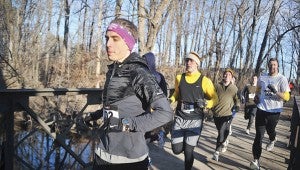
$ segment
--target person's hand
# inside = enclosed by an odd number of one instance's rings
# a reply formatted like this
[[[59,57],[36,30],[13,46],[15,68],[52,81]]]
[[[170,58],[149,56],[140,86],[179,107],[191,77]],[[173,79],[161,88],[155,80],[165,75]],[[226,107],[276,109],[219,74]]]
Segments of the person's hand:
[[[110,124],[109,122],[110,130],[110,131],[115,132],[129,132],[131,131],[130,127],[131,121],[131,119],[127,118],[123,118],[119,119],[111,117],[114,119],[110,119]]]
[[[83,118],[84,116],[84,121],[87,122],[93,121],[98,119],[102,117],[103,115],[103,110],[101,109],[99,110],[98,110],[94,112],[90,112],[84,115]]]
[[[277,90],[276,90],[274,85],[272,84],[270,84],[267,86],[271,91],[272,92],[275,94],[277,93]]]
[[[169,102],[171,104],[175,102],[174,98],[167,98],[167,99]]]
[[[207,101],[204,99],[197,99],[196,103],[198,107],[204,109],[206,106],[207,105]]]
[[[234,112],[238,112],[240,108],[238,107],[240,106],[234,105],[232,108],[233,113]]]
[[[235,106],[236,113],[237,112],[239,112],[240,108],[239,106]]]

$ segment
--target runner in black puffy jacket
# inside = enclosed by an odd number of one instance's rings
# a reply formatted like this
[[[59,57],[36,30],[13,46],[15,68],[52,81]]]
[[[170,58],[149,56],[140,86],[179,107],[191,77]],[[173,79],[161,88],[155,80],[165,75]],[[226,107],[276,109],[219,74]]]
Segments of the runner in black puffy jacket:
[[[152,130],[172,120],[172,111],[169,103],[166,97],[154,78],[151,74],[144,59],[140,57],[137,53],[132,52],[137,38],[137,29],[130,21],[123,19],[115,19],[110,24],[106,33],[106,45],[108,57],[114,63],[108,66],[108,71],[106,75],[106,80],[103,93],[103,119],[110,122],[106,129],[106,133],[101,137],[101,141],[95,151],[96,155],[96,159],[94,169],[147,169],[148,163],[148,148],[144,136],[145,132]],[[152,112],[145,111],[149,108],[152,108]]]

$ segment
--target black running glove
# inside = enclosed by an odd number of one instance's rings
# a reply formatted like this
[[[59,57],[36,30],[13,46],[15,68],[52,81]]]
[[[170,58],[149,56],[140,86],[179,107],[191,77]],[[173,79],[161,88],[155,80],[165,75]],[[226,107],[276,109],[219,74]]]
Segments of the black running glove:
[[[267,87],[272,91],[270,92],[277,93],[277,91],[274,86],[275,85],[269,84]]]

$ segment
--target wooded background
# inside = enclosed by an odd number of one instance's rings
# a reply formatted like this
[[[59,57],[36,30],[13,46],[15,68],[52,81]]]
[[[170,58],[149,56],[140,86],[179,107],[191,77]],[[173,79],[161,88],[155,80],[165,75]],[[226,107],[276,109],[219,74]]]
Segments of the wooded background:
[[[141,55],[150,51],[154,52],[157,58],[157,67],[165,76],[171,88],[174,84],[174,77],[183,70],[183,58],[191,51],[195,51],[205,58],[201,65],[200,70],[215,82],[219,81],[222,69],[230,67],[236,71],[237,85],[241,86],[246,83],[251,74],[265,72],[267,58],[276,57],[280,60],[280,72],[286,76],[290,81],[298,82],[298,64],[300,60],[300,11],[300,4],[299,0],[202,0],[51,0],[0,0],[0,89],[11,88],[41,88],[102,87],[105,77],[106,66],[109,62],[105,50],[105,31],[110,21],[117,17],[125,18],[134,22],[138,27],[139,32],[138,51]]]

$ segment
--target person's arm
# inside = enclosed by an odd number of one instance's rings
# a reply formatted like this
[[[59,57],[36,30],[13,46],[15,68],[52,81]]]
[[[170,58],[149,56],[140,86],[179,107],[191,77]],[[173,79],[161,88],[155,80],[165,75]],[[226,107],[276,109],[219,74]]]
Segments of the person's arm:
[[[290,99],[290,95],[289,91],[279,92],[281,91],[276,90],[275,86],[271,84],[270,84],[267,86],[271,91],[273,93],[282,99],[282,100],[287,101]],[[283,89],[283,88],[284,87],[280,88]],[[282,86],[284,86],[283,84]]]
[[[279,97],[285,101],[289,101],[290,99],[290,93],[289,92],[285,92],[281,93],[282,92],[276,92],[275,94]]]
[[[159,82],[161,88],[163,92],[166,96],[167,98],[168,96],[168,94],[167,83],[164,76],[160,73],[158,74],[162,77],[161,78],[160,84]]]
[[[177,75],[175,81],[174,91],[171,97],[170,98],[171,103],[175,102],[176,101],[177,101],[179,93],[179,84],[181,77],[181,75]]]
[[[156,80],[152,79],[149,72],[143,69],[135,71],[138,73],[133,80],[132,85],[134,89],[136,94],[141,101],[143,105],[146,105],[147,107],[152,109],[152,113],[148,112],[142,113],[136,117],[132,117],[128,118],[130,123],[130,129],[134,131],[146,132],[152,130],[165,124],[169,122],[173,119],[173,112],[170,106],[170,104],[166,97],[158,86]]]
[[[259,82],[257,84],[254,100],[255,104],[259,104],[260,103],[259,99],[260,101],[261,90],[261,86]]]
[[[205,77],[203,77],[202,86],[202,88],[206,98],[207,98],[207,103],[206,107],[207,109],[211,109],[213,107],[217,104],[219,99],[218,100],[218,96],[215,88],[212,82],[209,78]]]
[[[240,100],[238,94],[238,89],[235,85],[236,90],[234,98],[234,103],[236,107],[240,108]],[[238,108],[238,110],[239,110],[239,109]]]
[[[241,92],[240,96],[241,100],[242,103],[246,103],[247,101],[246,100],[247,98],[246,93],[247,85],[246,85]]]

